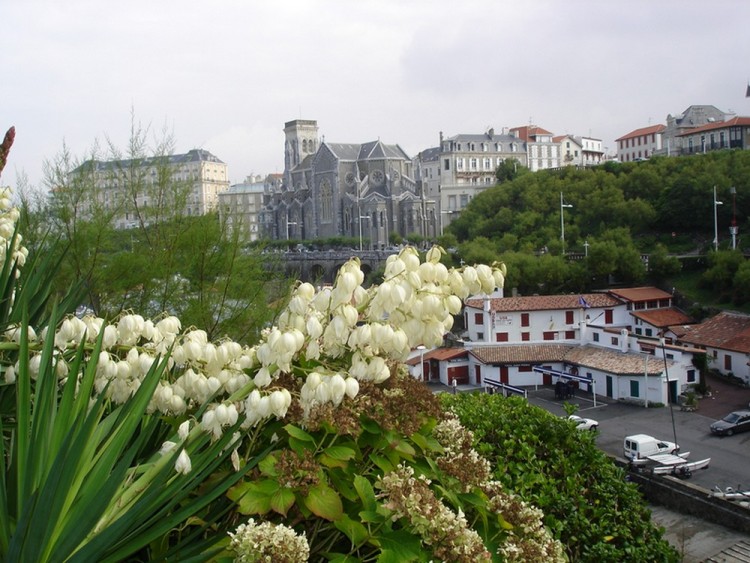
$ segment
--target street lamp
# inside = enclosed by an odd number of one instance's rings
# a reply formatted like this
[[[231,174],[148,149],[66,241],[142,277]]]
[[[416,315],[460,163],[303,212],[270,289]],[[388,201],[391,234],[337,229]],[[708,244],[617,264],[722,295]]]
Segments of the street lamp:
[[[733,207],[731,224],[729,228],[732,239],[732,249],[735,250],[736,248],[736,240],[738,232],[738,229],[736,221],[736,190],[734,186],[730,187],[730,193],[732,196],[732,203]]]
[[[561,227],[561,233],[562,253],[563,257],[565,253],[565,241],[564,220],[564,208],[571,208],[574,206],[571,204],[565,204],[563,198],[563,194],[564,193],[560,192],[560,205]]]
[[[359,215],[358,217],[359,235],[359,250],[362,251],[363,249],[363,245],[362,224],[362,220],[366,220],[371,218],[368,216]]]
[[[718,249],[718,235],[717,214],[717,206],[723,204],[723,202],[716,199],[716,185],[713,188],[713,196],[714,218],[714,250],[717,251]]]
[[[585,257],[588,257],[588,249],[590,245],[586,239],[583,246],[584,246],[585,253]]]
[[[424,345],[420,345],[416,347],[418,348],[416,349],[420,351],[420,372],[421,380],[425,382],[424,361],[424,352],[426,348]]]

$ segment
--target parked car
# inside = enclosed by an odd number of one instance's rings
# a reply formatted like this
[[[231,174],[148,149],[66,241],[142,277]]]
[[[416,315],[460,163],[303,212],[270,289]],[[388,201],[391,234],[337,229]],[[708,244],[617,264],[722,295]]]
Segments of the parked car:
[[[598,421],[589,418],[585,418],[575,415],[569,415],[568,419],[576,424],[576,429],[581,430],[586,430],[593,431],[597,430],[598,426]]]
[[[625,437],[623,445],[623,454],[625,458],[635,463],[652,455],[665,453],[676,454],[680,449],[679,445],[670,441],[656,439],[655,437],[643,434],[638,434]]]
[[[722,419],[711,424],[710,427],[710,431],[714,434],[722,436],[730,436],[736,433],[750,430],[750,410],[732,411]]]

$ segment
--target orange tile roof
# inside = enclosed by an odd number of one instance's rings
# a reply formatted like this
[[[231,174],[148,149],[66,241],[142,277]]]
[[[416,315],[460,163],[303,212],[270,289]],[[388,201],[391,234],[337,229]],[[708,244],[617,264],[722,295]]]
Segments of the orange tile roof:
[[[490,298],[490,310],[496,312],[555,310],[569,310],[582,308],[578,300],[582,296],[591,308],[613,307],[622,304],[619,300],[605,293],[593,293],[585,294],[542,296],[530,296],[495,298]],[[466,306],[478,309],[483,309],[483,298],[474,298],[466,300]]]
[[[622,353],[615,350],[588,345],[580,346],[573,344],[530,344],[528,345],[499,345],[473,348],[469,352],[481,362],[487,364],[538,364],[548,362],[563,362],[589,368],[603,371],[617,375],[643,375],[647,369],[649,375],[660,375],[664,370],[664,359],[655,357],[631,353]],[[674,362],[667,360],[667,370]]]
[[[648,286],[644,287],[612,289],[608,290],[609,293],[626,301],[635,302],[641,302],[672,298],[672,294],[657,288]]]
[[[687,325],[695,322],[693,319],[678,309],[674,308],[667,308],[635,311],[631,313],[633,317],[639,318],[643,321],[648,323],[657,328],[666,328],[673,325]]]
[[[565,357],[565,362],[603,371],[617,375],[642,375],[647,371],[649,375],[658,375],[665,371],[664,359],[632,353],[623,353],[615,350],[588,346],[574,347]],[[667,369],[674,364],[671,360],[667,360]]]
[[[742,126],[750,126],[750,117],[739,117],[739,116],[726,121],[708,123],[704,125],[689,129],[683,133],[682,133],[677,136],[687,136],[693,134],[711,130],[724,129],[724,128]]]
[[[562,361],[568,351],[577,345],[571,344],[529,344],[527,345],[500,345],[477,347],[471,348],[470,353],[484,364],[519,364],[549,362]]]
[[[433,359],[440,361],[458,358],[462,356],[468,356],[468,350],[462,347],[457,347],[453,348],[438,348],[425,352],[424,357],[425,361]],[[419,365],[421,358],[421,354],[410,359],[405,363],[408,365]]]
[[[622,140],[663,132],[666,128],[666,126],[662,124],[656,125],[638,129],[631,132],[617,139],[616,138],[616,142]]]
[[[750,316],[738,313],[728,312],[722,312],[699,324],[686,327],[687,331],[680,339],[681,342],[707,347],[718,348],[746,353],[750,353]]]
[[[536,137],[538,135],[552,135],[552,133],[540,127],[534,126],[522,126],[520,127],[515,127],[510,129],[510,131],[516,133],[516,136],[524,141],[528,142],[532,137]]]

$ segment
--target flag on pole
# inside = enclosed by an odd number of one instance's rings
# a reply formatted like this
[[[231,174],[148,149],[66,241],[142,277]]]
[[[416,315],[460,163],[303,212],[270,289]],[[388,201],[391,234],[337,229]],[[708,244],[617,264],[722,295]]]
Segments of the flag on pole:
[[[586,309],[590,308],[590,306],[583,296],[579,296],[578,302],[579,306],[584,307],[582,308]]]

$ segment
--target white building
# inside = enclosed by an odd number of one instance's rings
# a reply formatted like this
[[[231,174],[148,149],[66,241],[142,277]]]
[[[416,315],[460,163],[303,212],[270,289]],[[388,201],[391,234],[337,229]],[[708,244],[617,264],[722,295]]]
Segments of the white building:
[[[683,333],[679,338],[679,342],[705,350],[709,361],[709,368],[715,369],[721,374],[735,376],[750,385],[750,315],[732,312],[722,312],[717,315],[706,320],[700,324],[685,326]]]
[[[663,144],[663,134],[666,128],[663,124],[659,124],[635,130],[617,139],[617,157],[620,162],[629,162],[647,159],[654,153],[661,151]]]
[[[420,371],[429,380],[438,380],[447,385],[454,384],[483,386],[494,383],[523,387],[539,385],[552,385],[561,378],[581,377],[579,388],[614,399],[636,402],[663,403],[672,402],[691,385],[698,382],[698,369],[691,363],[695,349],[633,332],[639,315],[654,311],[673,311],[670,294],[654,288],[631,288],[613,292],[570,295],[515,297],[490,296],[470,298],[466,301],[464,316],[468,337],[464,348],[438,349],[424,354],[426,368]],[[684,321],[688,318],[683,315],[673,317]]]
[[[558,168],[562,165],[562,161],[560,151],[560,145],[554,141],[552,133],[540,127],[530,125],[510,129],[510,133],[525,143],[527,153],[526,164],[530,171]]]

